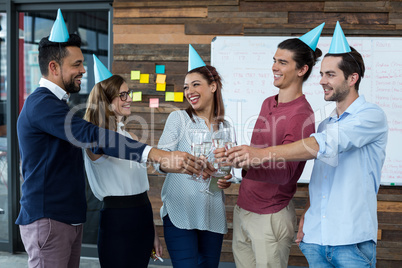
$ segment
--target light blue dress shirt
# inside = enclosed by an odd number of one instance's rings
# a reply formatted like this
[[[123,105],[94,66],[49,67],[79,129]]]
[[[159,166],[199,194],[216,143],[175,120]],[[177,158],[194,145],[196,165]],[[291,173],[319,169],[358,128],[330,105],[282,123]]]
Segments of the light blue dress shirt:
[[[382,109],[376,105],[366,102],[363,96],[359,96],[340,117],[334,112],[319,125],[317,132],[311,135],[316,139],[319,145],[319,150],[314,166],[309,186],[310,207],[306,213],[303,229],[304,235],[303,242],[324,245],[336,246],[354,244],[370,240],[377,241],[378,224],[377,219],[377,200],[376,196],[379,188],[381,177],[381,170],[384,162],[388,131],[387,118]]]

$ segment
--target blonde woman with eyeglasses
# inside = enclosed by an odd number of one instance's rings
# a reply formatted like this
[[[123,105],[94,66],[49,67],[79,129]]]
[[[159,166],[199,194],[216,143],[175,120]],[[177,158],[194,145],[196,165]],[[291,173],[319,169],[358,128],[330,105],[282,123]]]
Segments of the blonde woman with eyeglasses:
[[[135,162],[102,155],[97,155],[86,149],[84,155],[85,166],[89,183],[95,196],[105,204],[100,213],[100,218],[98,240],[98,250],[101,267],[147,267],[153,247],[158,256],[162,256],[162,248],[153,223],[153,212],[147,193],[149,185],[146,165]],[[112,76],[96,84],[89,95],[86,112],[84,119],[100,127],[112,130],[133,139],[138,139],[135,135],[126,131],[124,121],[131,113],[130,108],[132,100],[128,86],[124,79],[117,74]]]

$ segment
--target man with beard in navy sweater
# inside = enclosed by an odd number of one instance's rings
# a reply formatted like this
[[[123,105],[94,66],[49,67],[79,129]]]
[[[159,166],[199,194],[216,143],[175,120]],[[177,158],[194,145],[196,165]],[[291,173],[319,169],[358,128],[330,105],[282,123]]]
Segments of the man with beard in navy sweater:
[[[183,152],[168,152],[154,148],[108,130],[100,128],[74,115],[65,101],[71,93],[80,92],[81,78],[85,72],[83,64],[84,58],[80,48],[81,40],[79,36],[67,33],[65,40],[53,40],[51,35],[42,39],[39,44],[39,63],[42,76],[39,87],[26,100],[18,120],[17,126],[24,181],[22,187],[21,210],[16,222],[20,227],[21,236],[26,250],[29,256],[28,267],[79,267],[83,225],[86,219],[85,181],[82,148],[89,148],[96,154],[103,154],[143,162],[147,161],[158,162],[171,172],[196,173],[197,169],[193,156]]]

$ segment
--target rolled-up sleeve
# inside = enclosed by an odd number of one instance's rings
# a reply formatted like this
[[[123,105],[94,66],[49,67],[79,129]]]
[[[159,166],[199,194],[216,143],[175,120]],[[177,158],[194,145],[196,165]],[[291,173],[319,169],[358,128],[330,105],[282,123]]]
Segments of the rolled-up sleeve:
[[[317,159],[327,159],[336,157],[339,154],[353,149],[362,147],[377,140],[380,136],[387,132],[387,119],[385,113],[380,109],[375,106],[371,106],[355,114],[345,113],[338,119],[330,118],[320,124],[317,133],[310,135],[314,137],[319,145],[319,151],[317,155]]]

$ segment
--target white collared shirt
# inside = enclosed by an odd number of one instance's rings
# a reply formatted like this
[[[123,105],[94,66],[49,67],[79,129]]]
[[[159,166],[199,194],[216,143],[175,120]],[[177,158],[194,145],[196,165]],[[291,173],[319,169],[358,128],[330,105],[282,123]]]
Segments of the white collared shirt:
[[[69,94],[64,90],[60,87],[54,83],[47,79],[42,77],[39,82],[40,87],[44,87],[50,90],[55,96],[61,100],[67,101],[69,97]]]

